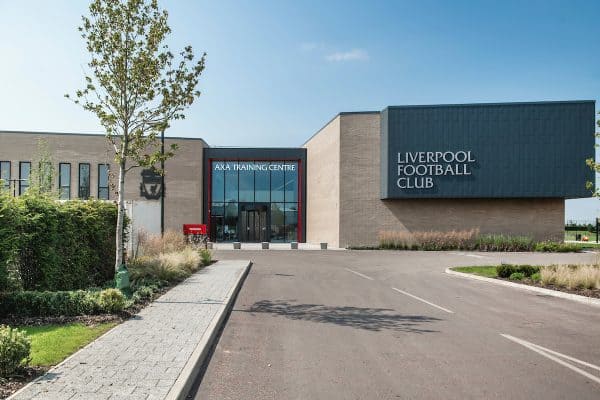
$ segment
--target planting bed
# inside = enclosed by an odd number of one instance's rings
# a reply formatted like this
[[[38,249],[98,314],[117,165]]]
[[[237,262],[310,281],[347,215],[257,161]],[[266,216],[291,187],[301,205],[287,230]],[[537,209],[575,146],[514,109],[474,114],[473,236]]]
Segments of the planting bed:
[[[591,288],[579,287],[567,287],[552,283],[542,283],[544,282],[534,280],[530,277],[525,277],[522,279],[513,279],[498,276],[497,270],[497,266],[475,266],[473,267],[456,267],[451,269],[458,272],[466,273],[500,280],[509,281],[514,283],[538,287],[593,298],[600,298],[600,288],[598,287]]]

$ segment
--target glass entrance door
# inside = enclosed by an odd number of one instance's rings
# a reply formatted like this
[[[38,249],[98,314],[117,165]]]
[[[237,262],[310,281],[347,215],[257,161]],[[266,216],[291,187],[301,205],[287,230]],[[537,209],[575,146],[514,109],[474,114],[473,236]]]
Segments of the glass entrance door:
[[[239,223],[240,227],[239,231],[240,235],[240,241],[245,242],[258,242],[269,241],[270,234],[269,229],[270,226],[268,221],[269,213],[269,204],[240,203]]]

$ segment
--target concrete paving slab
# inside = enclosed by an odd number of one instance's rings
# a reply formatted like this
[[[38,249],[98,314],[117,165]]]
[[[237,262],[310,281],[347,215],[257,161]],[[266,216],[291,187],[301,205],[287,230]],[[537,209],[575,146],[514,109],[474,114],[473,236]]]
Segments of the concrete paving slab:
[[[133,318],[116,327],[65,360],[9,398],[13,400],[30,399],[120,399],[124,398],[157,399],[177,399],[184,398],[200,366],[204,360],[251,265],[251,261],[225,260],[203,269],[175,287],[152,303]]]

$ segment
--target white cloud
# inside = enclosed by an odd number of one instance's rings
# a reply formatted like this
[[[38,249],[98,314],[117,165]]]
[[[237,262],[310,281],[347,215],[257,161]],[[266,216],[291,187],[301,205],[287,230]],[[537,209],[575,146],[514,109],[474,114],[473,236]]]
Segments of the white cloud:
[[[342,52],[335,52],[330,54],[325,57],[327,61],[335,62],[352,61],[365,61],[369,59],[369,55],[365,50],[361,49],[351,49],[353,50]]]

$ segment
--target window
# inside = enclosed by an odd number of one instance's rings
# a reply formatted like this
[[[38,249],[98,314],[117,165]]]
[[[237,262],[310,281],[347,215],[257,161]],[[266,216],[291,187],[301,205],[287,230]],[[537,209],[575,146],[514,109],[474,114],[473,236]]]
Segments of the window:
[[[237,162],[225,162],[225,202],[237,202],[239,193],[238,186],[238,177]]]
[[[211,160],[210,194],[209,203],[211,240],[222,241],[244,241],[269,240],[273,242],[286,242],[298,240],[299,196],[299,163],[293,160],[285,161],[241,161]]]
[[[297,203],[286,203],[284,208],[285,212],[285,231],[286,241],[296,241],[297,239],[298,212],[297,207]]]
[[[2,189],[7,190],[11,189],[10,188],[11,170],[11,165],[10,161],[0,161],[0,178],[2,181]]]
[[[285,240],[284,221],[284,203],[271,203],[271,242],[282,242]]]
[[[213,164],[212,168],[211,189],[211,196],[213,202],[224,202],[224,172],[223,167],[224,163],[219,162]]]
[[[271,201],[284,202],[284,193],[285,179],[284,164],[280,163],[271,163]]]
[[[109,199],[109,164],[98,164],[98,199],[105,200]]]
[[[285,202],[298,202],[298,167],[297,163],[286,163],[285,180]]]
[[[255,163],[239,163],[239,202],[254,202],[254,171],[252,167]]]
[[[29,187],[29,181],[31,169],[31,162],[20,162],[19,165],[19,195],[20,195],[26,192],[26,191]]]
[[[88,199],[90,195],[90,163],[79,163],[79,180],[78,197],[81,199]]]
[[[59,163],[59,198],[62,200],[70,200],[71,178],[71,163]]]
[[[268,169],[268,163],[258,163],[260,168],[255,171],[255,202],[270,202],[270,173]]]

